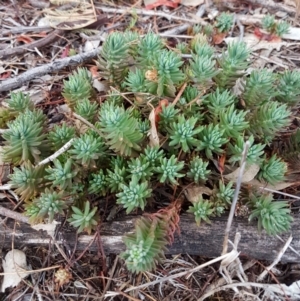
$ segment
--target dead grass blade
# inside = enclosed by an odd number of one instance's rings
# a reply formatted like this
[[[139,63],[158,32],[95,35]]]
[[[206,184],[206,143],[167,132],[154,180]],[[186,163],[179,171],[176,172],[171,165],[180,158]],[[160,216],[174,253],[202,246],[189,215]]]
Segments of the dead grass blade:
[[[69,10],[57,9],[48,8],[50,9],[44,9],[45,16],[48,20],[50,25],[56,29],[71,30],[83,28],[97,21],[97,18],[94,5],[92,0],[90,1],[78,1],[63,0],[59,1],[54,1],[56,5],[61,4],[68,4],[68,2],[70,6]],[[75,7],[70,5],[71,3],[76,5]]]

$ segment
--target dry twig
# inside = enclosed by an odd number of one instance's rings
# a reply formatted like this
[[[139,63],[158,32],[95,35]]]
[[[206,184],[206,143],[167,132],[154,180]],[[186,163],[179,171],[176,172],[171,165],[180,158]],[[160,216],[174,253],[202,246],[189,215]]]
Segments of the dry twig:
[[[52,33],[48,34],[45,38],[39,39],[39,40],[26,45],[5,49],[0,51],[0,59],[5,59],[11,56],[17,55],[21,55],[25,53],[29,50],[34,50],[35,48],[39,48],[43,47],[52,43],[60,37],[64,32],[63,30],[54,30]]]
[[[33,79],[51,73],[56,72],[66,67],[71,66],[76,66],[84,62],[86,62],[96,57],[102,48],[100,46],[92,51],[56,60],[52,62],[29,70],[14,78],[11,78],[0,82],[0,92],[9,91],[18,88]]]
[[[278,264],[284,254],[291,243],[293,238],[291,237],[293,236],[289,236],[289,237],[282,249],[279,251],[277,256],[271,265],[270,265],[258,276],[257,281],[261,281],[265,278],[268,273],[274,266]]]

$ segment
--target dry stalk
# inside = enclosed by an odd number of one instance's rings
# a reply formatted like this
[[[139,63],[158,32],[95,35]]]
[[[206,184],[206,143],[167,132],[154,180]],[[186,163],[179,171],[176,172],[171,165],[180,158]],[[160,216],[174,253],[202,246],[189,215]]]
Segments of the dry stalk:
[[[9,56],[20,55],[24,54],[25,53],[29,50],[33,50],[38,49],[47,45],[51,44],[61,36],[65,32],[62,30],[54,30],[54,31],[47,35],[46,37],[34,42],[30,43],[30,44],[12,48],[5,49],[0,51],[0,57],[2,60],[8,58]]]
[[[257,281],[262,281],[273,267],[278,264],[284,254],[288,248],[292,241],[292,236],[289,236],[289,237],[282,249],[278,252],[277,256],[271,265],[270,265],[258,276]]]
[[[134,9],[134,13],[139,15],[154,16],[166,18],[166,19],[171,20],[183,21],[187,23],[192,23],[205,25],[208,23],[202,19],[198,17],[194,18],[191,17],[190,19],[185,18],[169,14],[159,11],[154,11],[143,9]],[[95,7],[105,13],[120,14],[124,15],[125,14],[130,14],[132,11],[127,7],[123,7],[115,8],[99,5]]]
[[[80,64],[88,61],[94,58],[100,53],[101,47],[92,50],[92,51],[56,60],[47,64],[34,68],[30,69],[18,76],[0,82],[0,92],[10,91],[19,87],[25,84],[31,80],[35,78],[40,77],[44,75],[56,72],[66,67],[71,66],[76,66]]]
[[[39,162],[36,166],[39,166],[44,165],[54,160],[59,156],[70,148],[74,140],[74,138],[73,138],[64,145],[57,151],[53,154],[47,158]]]
[[[246,166],[246,160],[248,151],[250,146],[250,142],[248,141],[247,141],[244,146],[244,150],[243,150],[241,162],[241,166],[237,180],[235,191],[233,199],[231,206],[229,215],[226,226],[224,240],[223,245],[223,249],[222,254],[228,253],[227,252],[228,248],[228,244],[229,234],[234,215],[236,206],[238,200],[238,196],[239,194],[242,181],[243,174]]]

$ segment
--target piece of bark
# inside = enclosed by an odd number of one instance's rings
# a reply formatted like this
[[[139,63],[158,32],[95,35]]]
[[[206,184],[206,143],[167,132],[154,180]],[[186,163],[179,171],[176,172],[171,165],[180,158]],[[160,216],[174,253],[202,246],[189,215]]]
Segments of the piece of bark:
[[[216,257],[221,254],[225,228],[227,220],[226,216],[219,218],[212,219],[212,225],[204,223],[197,227],[192,214],[182,214],[180,223],[181,235],[176,234],[174,243],[169,249],[167,254],[172,254],[187,253],[191,255],[196,255],[210,257]],[[235,234],[238,230],[241,234],[241,239],[238,248],[242,256],[247,256],[255,259],[272,261],[284,244],[275,236],[269,236],[264,233],[259,236],[256,223],[250,223],[245,219],[239,218],[235,218],[230,233],[230,239],[233,241]],[[125,247],[122,241],[122,236],[127,233],[132,232],[134,228],[134,223],[137,217],[127,216],[127,217],[108,223],[103,223],[100,233],[103,246],[106,253],[111,253],[118,254],[123,251]],[[30,225],[24,224],[17,224],[14,236],[14,243],[17,248],[23,245],[30,246],[45,246],[49,244],[51,240],[47,234],[33,230]],[[11,242],[13,238],[13,222],[7,224],[10,228],[0,225],[0,246],[8,248],[11,246]],[[291,246],[296,250],[300,250],[300,216],[294,216],[294,220],[291,231],[293,238]],[[81,234],[78,236],[77,251],[84,250],[94,237]],[[300,259],[298,255],[288,249],[282,258],[282,262],[296,262]],[[64,238],[72,248],[76,243],[76,233],[75,232],[63,232]],[[98,248],[97,242],[93,242],[89,248],[90,251],[96,251]],[[285,242],[290,233],[286,233],[281,236]]]

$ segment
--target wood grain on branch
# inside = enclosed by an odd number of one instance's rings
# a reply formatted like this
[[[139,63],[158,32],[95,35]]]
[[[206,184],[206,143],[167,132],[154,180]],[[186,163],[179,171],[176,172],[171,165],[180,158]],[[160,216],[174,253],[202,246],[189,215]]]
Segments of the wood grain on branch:
[[[210,257],[215,257],[221,255],[227,217],[216,218],[212,220],[212,225],[202,223],[198,228],[191,214],[182,214],[180,223],[181,235],[176,234],[175,240],[173,244],[169,249],[168,254],[172,254],[187,253],[191,255],[198,255]],[[230,236],[230,240],[233,241],[236,231],[241,233],[241,239],[238,248],[242,256],[246,256],[257,259],[271,261],[276,257],[278,252],[284,245],[287,238],[292,232],[293,240],[291,246],[296,250],[300,250],[300,216],[295,216],[293,225],[290,233],[282,234],[283,241],[281,241],[275,236],[269,236],[265,234],[258,235],[257,226],[254,222],[250,224],[246,219],[235,218],[232,225]],[[15,234],[13,234],[13,222],[6,226],[0,225],[0,245],[9,248],[13,238],[16,247],[23,245],[30,246],[43,246],[47,245],[51,242],[51,238],[45,233],[38,232],[32,229],[30,225],[24,224],[17,225]],[[106,222],[101,225],[100,235],[104,249],[108,253],[118,254],[123,251],[125,246],[122,241],[122,235],[133,231],[135,222],[137,217],[128,216],[112,222]],[[78,239],[77,250],[84,250],[89,243],[94,239],[94,236],[80,234]],[[295,262],[300,260],[299,255],[288,249],[282,258],[282,262]],[[76,233],[75,232],[63,232],[63,237],[72,248],[76,243]],[[96,251],[98,246],[95,240],[88,249],[91,251]],[[63,242],[57,241],[61,244]]]

